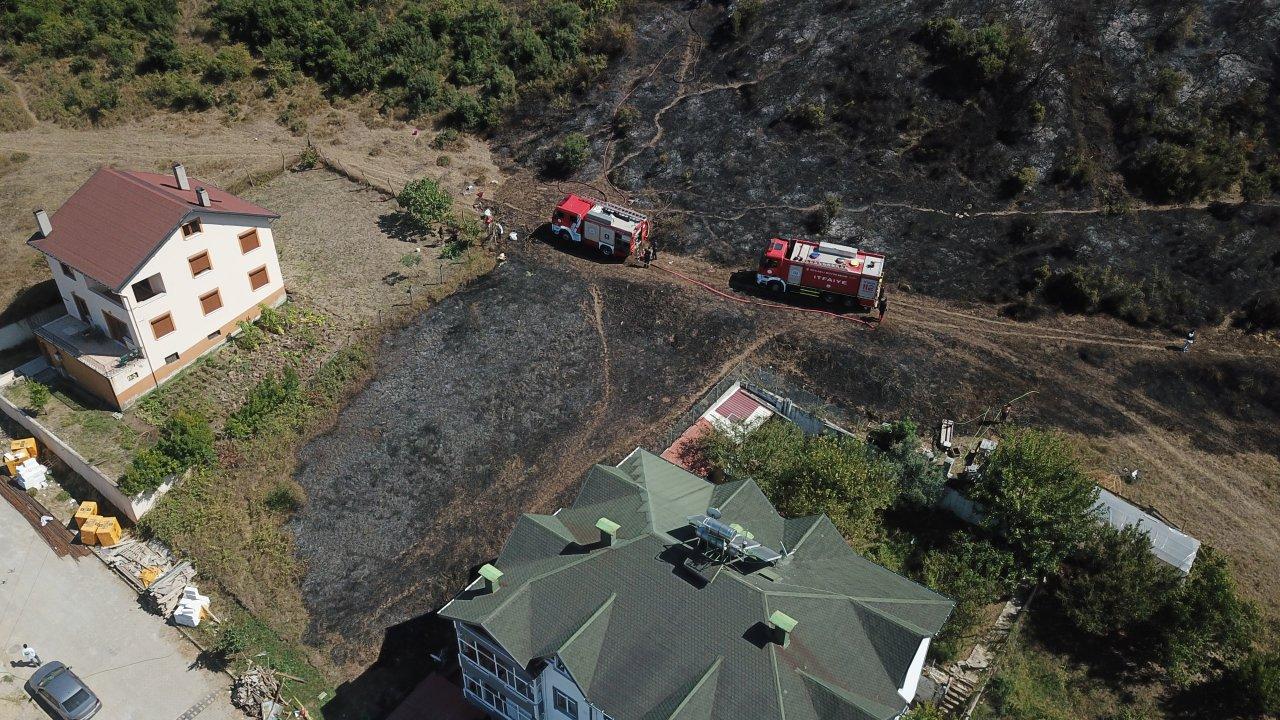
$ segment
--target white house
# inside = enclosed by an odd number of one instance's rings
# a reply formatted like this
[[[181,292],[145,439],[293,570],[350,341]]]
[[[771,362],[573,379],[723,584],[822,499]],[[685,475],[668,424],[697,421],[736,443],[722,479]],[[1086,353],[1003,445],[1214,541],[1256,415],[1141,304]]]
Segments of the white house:
[[[285,300],[285,288],[269,223],[279,215],[187,175],[182,165],[175,165],[171,175],[100,168],[51,218],[42,209],[35,212],[38,230],[28,243],[45,255],[68,313],[36,329],[37,341],[51,365],[114,408],[125,408],[202,355],[226,341],[241,321],[256,319],[262,306],[277,306]]]
[[[481,568],[479,577],[439,612],[455,622],[464,696],[495,718],[511,720],[825,720],[832,718],[887,720],[900,717],[915,694],[930,642],[952,611],[953,602],[856,554],[827,517],[781,518],[755,482],[736,481],[715,485],[639,448],[615,467],[597,465],[590,471],[574,504],[552,515],[522,515],[495,563]]]

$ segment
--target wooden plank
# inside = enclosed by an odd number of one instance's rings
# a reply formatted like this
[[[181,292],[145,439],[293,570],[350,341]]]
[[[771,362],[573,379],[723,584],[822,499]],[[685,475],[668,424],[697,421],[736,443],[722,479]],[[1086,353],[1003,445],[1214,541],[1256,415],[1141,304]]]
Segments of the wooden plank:
[[[66,527],[53,520],[43,526],[39,519],[48,513],[45,508],[23,491],[11,484],[8,480],[0,481],[0,493],[29,523],[32,527],[46,542],[59,558],[69,555],[77,558],[87,556],[91,551],[85,546],[72,544],[75,534]]]

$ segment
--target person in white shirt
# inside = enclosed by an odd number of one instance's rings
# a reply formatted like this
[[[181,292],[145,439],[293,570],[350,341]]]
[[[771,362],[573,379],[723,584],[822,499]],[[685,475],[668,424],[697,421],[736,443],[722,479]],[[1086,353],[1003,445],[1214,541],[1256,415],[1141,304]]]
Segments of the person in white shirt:
[[[24,643],[21,651],[23,662],[35,667],[39,667],[42,663],[35,649]]]

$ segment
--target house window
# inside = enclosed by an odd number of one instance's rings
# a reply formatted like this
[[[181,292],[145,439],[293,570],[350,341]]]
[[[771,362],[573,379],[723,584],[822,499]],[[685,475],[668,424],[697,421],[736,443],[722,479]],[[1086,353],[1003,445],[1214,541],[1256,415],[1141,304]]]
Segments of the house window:
[[[72,296],[75,307],[79,318],[86,323],[90,323],[90,313],[87,305],[83,298],[73,293]]]
[[[63,273],[69,278],[74,280],[76,277],[75,273],[69,265],[64,262],[59,262],[60,266]]]
[[[572,718],[579,718],[577,701],[567,696],[558,688],[553,690],[553,705],[556,710]]]
[[[202,232],[202,222],[197,218],[181,226],[183,237],[186,238],[199,233]]]
[[[221,301],[219,290],[215,288],[213,291],[200,296],[200,304],[203,312],[206,316],[222,307],[222,299]]]
[[[256,290],[268,284],[269,280],[266,266],[262,266],[250,272],[248,276],[252,291]]]
[[[257,228],[253,228],[243,233],[238,236],[242,254],[246,254],[256,249],[260,246],[260,241]]]
[[[216,338],[222,335],[222,331],[220,330],[215,330],[207,335],[207,339],[211,340]]]
[[[193,278],[197,277],[207,272],[211,271],[212,267],[208,252],[204,251],[189,258],[188,260]]]
[[[464,685],[467,691],[478,697],[481,691],[481,687],[480,683],[471,677],[464,675]]]
[[[165,363],[170,364],[179,361],[179,354],[175,352],[169,355],[165,359]]]
[[[164,286],[160,274],[157,273],[141,281],[134,283],[131,287],[137,302],[144,302],[152,298],[165,292]]]
[[[108,331],[111,337],[117,341],[123,343],[129,339],[128,326],[123,322],[110,313],[104,311],[103,314]]]
[[[159,339],[175,330],[175,326],[170,314],[166,313],[150,321],[154,337]]]

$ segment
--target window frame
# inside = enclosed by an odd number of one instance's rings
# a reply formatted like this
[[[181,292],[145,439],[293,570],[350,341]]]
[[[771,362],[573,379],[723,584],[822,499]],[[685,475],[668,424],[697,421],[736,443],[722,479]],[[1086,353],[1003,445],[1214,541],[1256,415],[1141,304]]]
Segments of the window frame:
[[[108,335],[118,342],[123,344],[127,338],[132,343],[132,338],[130,333],[128,324],[122,321],[113,314],[103,309],[102,313],[107,330]],[[114,331],[113,323],[122,330],[122,337],[117,337]]]
[[[266,264],[261,266],[250,271],[247,276],[251,292],[254,292],[270,284],[270,274]],[[264,280],[261,285],[254,285],[254,276],[260,272],[262,273]]]
[[[171,312],[166,312],[154,318],[149,322],[154,340],[159,340],[175,332],[176,332],[176,324],[173,320]],[[163,321],[167,321],[169,325],[169,329],[163,333],[157,334],[157,324]]]
[[[570,697],[558,688],[553,688],[553,698],[552,707],[558,712],[575,719],[580,718],[579,710],[577,701]],[[561,707],[561,700],[564,700],[564,707]]]
[[[242,255],[246,255],[256,250],[261,247],[261,240],[257,226],[237,235]],[[246,240],[252,238],[253,246],[246,249]]]
[[[73,302],[77,312],[77,317],[83,322],[91,324],[92,320],[91,311],[86,301],[76,293],[72,292],[71,294]]]
[[[203,226],[201,218],[197,217],[181,225],[181,232],[184,239],[194,236],[203,232]],[[189,231],[192,226],[194,229]]]
[[[209,251],[206,249],[187,258],[191,273],[193,278],[200,277],[213,271],[213,267]],[[196,271],[195,260],[203,258],[206,267],[198,272]]]
[[[215,287],[210,291],[199,296],[198,298],[202,312],[205,316],[208,316],[224,307],[220,294],[220,289]],[[205,301],[210,298],[215,298],[218,304],[211,309],[206,308]]]
[[[67,263],[63,261],[59,261],[60,268],[63,274],[67,277],[73,280],[77,280],[74,270]]]

